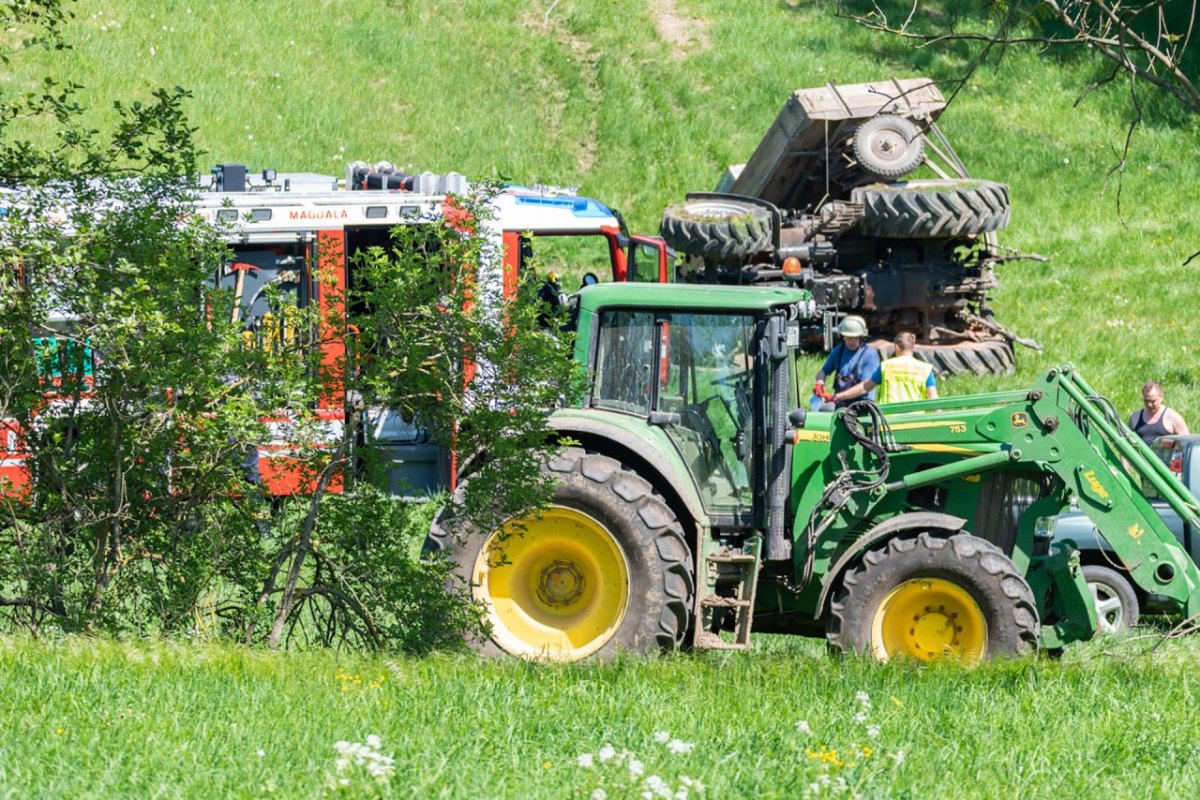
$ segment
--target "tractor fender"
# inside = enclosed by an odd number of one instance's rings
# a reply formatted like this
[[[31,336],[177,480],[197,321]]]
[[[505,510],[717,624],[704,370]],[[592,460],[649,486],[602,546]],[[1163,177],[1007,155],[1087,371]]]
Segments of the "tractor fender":
[[[685,515],[696,524],[698,532],[708,529],[710,522],[705,512],[697,489],[688,471],[677,459],[673,448],[664,446],[664,442],[600,419],[576,414],[564,415],[555,414],[550,416],[550,426],[560,437],[576,440],[585,448],[616,459],[628,465],[642,477],[651,483],[681,520]]]
[[[916,512],[897,515],[873,527],[863,534],[848,547],[828,571],[822,583],[821,591],[816,608],[818,617],[823,613],[830,594],[839,577],[850,564],[870,547],[908,531],[943,531],[948,535],[960,532],[967,523],[966,519],[946,514],[934,512]]]

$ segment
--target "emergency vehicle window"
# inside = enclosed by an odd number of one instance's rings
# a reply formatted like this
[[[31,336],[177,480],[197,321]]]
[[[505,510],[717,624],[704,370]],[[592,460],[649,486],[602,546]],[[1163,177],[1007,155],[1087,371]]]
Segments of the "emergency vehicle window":
[[[659,252],[656,248],[644,243],[637,243],[631,250],[632,260],[629,266],[629,281],[644,283],[656,283],[660,281]]]
[[[233,322],[240,324],[248,340],[262,347],[271,348],[284,343],[294,343],[299,333],[299,310],[307,305],[307,293],[305,289],[305,248],[300,242],[274,245],[232,247],[217,282],[220,288],[232,291],[234,299]]]
[[[570,235],[547,235],[539,234],[532,237],[524,237],[521,252],[521,272],[528,276],[532,270],[539,282],[546,280],[552,272],[556,275],[563,291],[576,292],[582,287],[584,274],[591,272],[598,276],[602,282],[613,281],[614,265],[609,236],[598,234]]]

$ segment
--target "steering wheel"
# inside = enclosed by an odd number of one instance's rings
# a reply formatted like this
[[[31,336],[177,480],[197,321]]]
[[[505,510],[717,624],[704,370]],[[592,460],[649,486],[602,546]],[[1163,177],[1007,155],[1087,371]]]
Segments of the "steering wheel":
[[[749,388],[753,373],[753,369],[748,369],[741,372],[728,375],[711,381],[711,385],[730,386],[734,389],[737,412],[736,417],[729,408],[728,401],[721,398],[739,431],[745,428],[744,421],[750,418],[752,411]]]
[[[753,369],[747,369],[740,372],[731,374],[720,378],[712,379],[711,385],[727,385],[736,388],[744,389],[749,383],[753,375]]]

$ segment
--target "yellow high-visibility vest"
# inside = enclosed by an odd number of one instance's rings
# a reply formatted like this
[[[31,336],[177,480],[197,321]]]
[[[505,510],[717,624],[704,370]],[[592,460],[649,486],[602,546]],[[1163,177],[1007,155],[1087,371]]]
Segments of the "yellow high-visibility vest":
[[[932,366],[912,356],[904,355],[885,360],[881,365],[882,380],[879,388],[878,403],[904,402],[926,399],[926,384],[932,371]]]

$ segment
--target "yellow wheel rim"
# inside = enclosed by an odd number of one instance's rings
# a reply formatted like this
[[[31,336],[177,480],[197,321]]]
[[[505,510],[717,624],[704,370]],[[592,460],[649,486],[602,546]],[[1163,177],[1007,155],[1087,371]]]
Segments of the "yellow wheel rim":
[[[473,570],[474,597],[486,604],[494,642],[509,654],[541,660],[575,661],[594,653],[610,640],[624,618],[629,602],[629,567],[621,546],[601,523],[581,511],[553,505],[539,517],[509,521],[490,536],[477,558]]]
[[[972,664],[982,658],[987,646],[987,624],[979,605],[967,590],[956,583],[940,578],[927,577],[908,581],[898,586],[889,593],[875,614],[872,630],[872,648],[875,656],[882,660],[898,656],[928,661],[939,658],[953,658]]]

